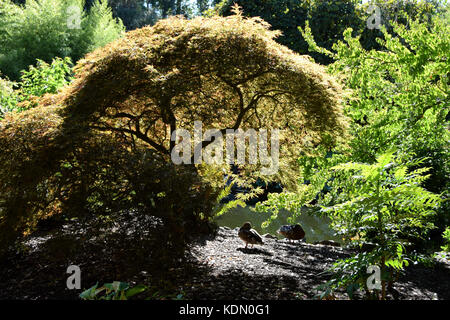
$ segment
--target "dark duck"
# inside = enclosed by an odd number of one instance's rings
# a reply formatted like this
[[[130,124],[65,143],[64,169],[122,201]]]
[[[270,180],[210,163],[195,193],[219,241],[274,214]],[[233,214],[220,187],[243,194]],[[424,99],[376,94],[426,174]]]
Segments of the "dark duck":
[[[247,248],[248,244],[252,244],[252,248],[254,244],[263,244],[262,238],[261,237],[256,230],[252,229],[251,225],[249,222],[245,222],[239,230],[238,234],[239,236],[246,244],[245,248]]]
[[[298,224],[294,224],[296,225],[283,225],[277,232],[285,237],[291,242],[291,240],[300,240],[304,238],[305,236],[305,232],[302,227]]]

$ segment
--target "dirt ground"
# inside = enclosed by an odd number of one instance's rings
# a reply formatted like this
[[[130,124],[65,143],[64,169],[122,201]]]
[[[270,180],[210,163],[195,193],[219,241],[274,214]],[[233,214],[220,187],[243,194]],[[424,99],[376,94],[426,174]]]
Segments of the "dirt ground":
[[[126,281],[132,285],[144,284],[150,287],[149,291],[141,294],[136,298],[169,299],[179,296],[183,299],[243,300],[269,299],[314,299],[316,287],[328,279],[324,273],[336,259],[348,257],[350,252],[338,247],[301,243],[292,243],[272,238],[264,238],[264,245],[246,249],[237,235],[237,230],[220,227],[215,236],[206,236],[191,243],[190,249],[184,258],[166,263],[153,246],[162,246],[158,240],[142,243],[137,240],[140,231],[119,224],[108,230],[84,230],[76,226],[64,226],[55,234],[55,230],[42,230],[31,237],[23,244],[23,249],[16,253],[12,253],[0,263],[0,299],[22,299],[26,300],[55,299],[77,299],[82,290],[67,290],[67,267],[72,264],[81,267],[82,289],[86,289],[98,282]],[[408,267],[406,272],[394,286],[400,300],[411,299],[450,299],[450,262],[444,259],[430,267],[417,265]],[[152,222],[141,229],[152,233]],[[339,293],[335,296],[340,299],[348,299],[345,294]],[[145,259],[137,258],[144,251]],[[153,224],[155,230],[159,229]]]

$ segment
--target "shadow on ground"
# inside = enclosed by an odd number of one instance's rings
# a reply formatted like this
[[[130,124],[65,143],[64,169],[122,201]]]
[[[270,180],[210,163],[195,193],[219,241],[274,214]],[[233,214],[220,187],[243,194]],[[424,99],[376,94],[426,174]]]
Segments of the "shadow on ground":
[[[124,281],[133,284],[144,284],[150,287],[149,291],[143,293],[135,298],[169,299],[180,294],[186,299],[240,300],[245,299],[313,299],[316,292],[314,288],[328,280],[326,271],[335,260],[349,256],[349,252],[339,248],[299,243],[290,243],[273,239],[264,239],[265,245],[246,249],[234,230],[220,228],[215,236],[206,236],[191,243],[185,256],[174,254],[162,228],[154,221],[149,221],[139,230],[131,230],[123,224],[113,225],[107,230],[92,228],[84,229],[80,225],[59,226],[57,230],[46,230],[36,233],[23,244],[23,249],[0,262],[2,290],[0,290],[0,299],[77,299],[82,290],[68,290],[66,286],[67,275],[66,270],[69,265],[79,265],[82,271],[82,289],[86,289],[98,282]],[[400,292],[400,299],[450,299],[450,279],[449,264],[442,263],[430,268],[413,265],[394,287]],[[345,294],[341,292],[336,297],[346,298]]]

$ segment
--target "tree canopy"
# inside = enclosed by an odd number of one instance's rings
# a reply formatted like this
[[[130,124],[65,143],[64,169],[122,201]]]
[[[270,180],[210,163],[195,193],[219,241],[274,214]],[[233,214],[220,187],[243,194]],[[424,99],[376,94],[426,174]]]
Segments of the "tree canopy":
[[[279,32],[269,31],[269,25],[259,18],[244,18],[239,11],[228,17],[196,18],[191,20],[175,17],[159,21],[156,25],[129,32],[126,36],[87,55],[75,68],[75,80],[57,94],[48,94],[35,101],[39,106],[17,115],[8,114],[0,127],[0,160],[4,164],[1,168],[0,216],[1,242],[7,243],[36,222],[39,218],[60,212],[63,207],[69,212],[92,211],[93,207],[85,208],[95,199],[109,210],[121,204],[143,206],[153,213],[162,191],[166,198],[174,197],[168,209],[167,202],[160,214],[170,220],[206,216],[209,190],[207,184],[195,187],[189,170],[170,163],[168,156],[173,145],[170,140],[171,132],[178,128],[192,129],[194,121],[201,121],[205,127],[223,130],[230,128],[276,128],[281,130],[280,153],[294,161],[298,152],[321,142],[330,145],[345,134],[346,120],[342,113],[340,102],[342,92],[338,84],[318,65],[274,41]],[[190,195],[199,200],[190,202],[192,207],[179,200]],[[164,178],[155,173],[160,166],[166,167]]]

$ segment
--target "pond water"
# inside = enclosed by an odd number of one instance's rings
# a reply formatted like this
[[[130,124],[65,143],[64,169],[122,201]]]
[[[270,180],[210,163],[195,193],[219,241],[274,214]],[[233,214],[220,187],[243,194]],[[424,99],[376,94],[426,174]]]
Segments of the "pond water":
[[[261,224],[270,217],[270,213],[253,212],[249,207],[238,207],[216,218],[216,221],[219,226],[225,226],[233,229],[237,227],[241,227],[244,222],[249,221],[254,229],[258,231],[261,234],[269,233],[278,237],[279,238],[285,238],[275,232],[283,225],[288,224],[287,219],[291,214],[285,210],[280,210],[277,220],[273,221],[267,228],[263,229],[261,228]],[[312,214],[312,209],[304,209],[301,215],[297,218],[295,222],[301,225],[305,231],[306,234],[305,239],[306,242],[311,243],[324,240],[333,240],[337,242],[342,242],[340,238],[335,236],[333,231],[329,225],[330,222],[328,218],[324,217],[319,217]]]

